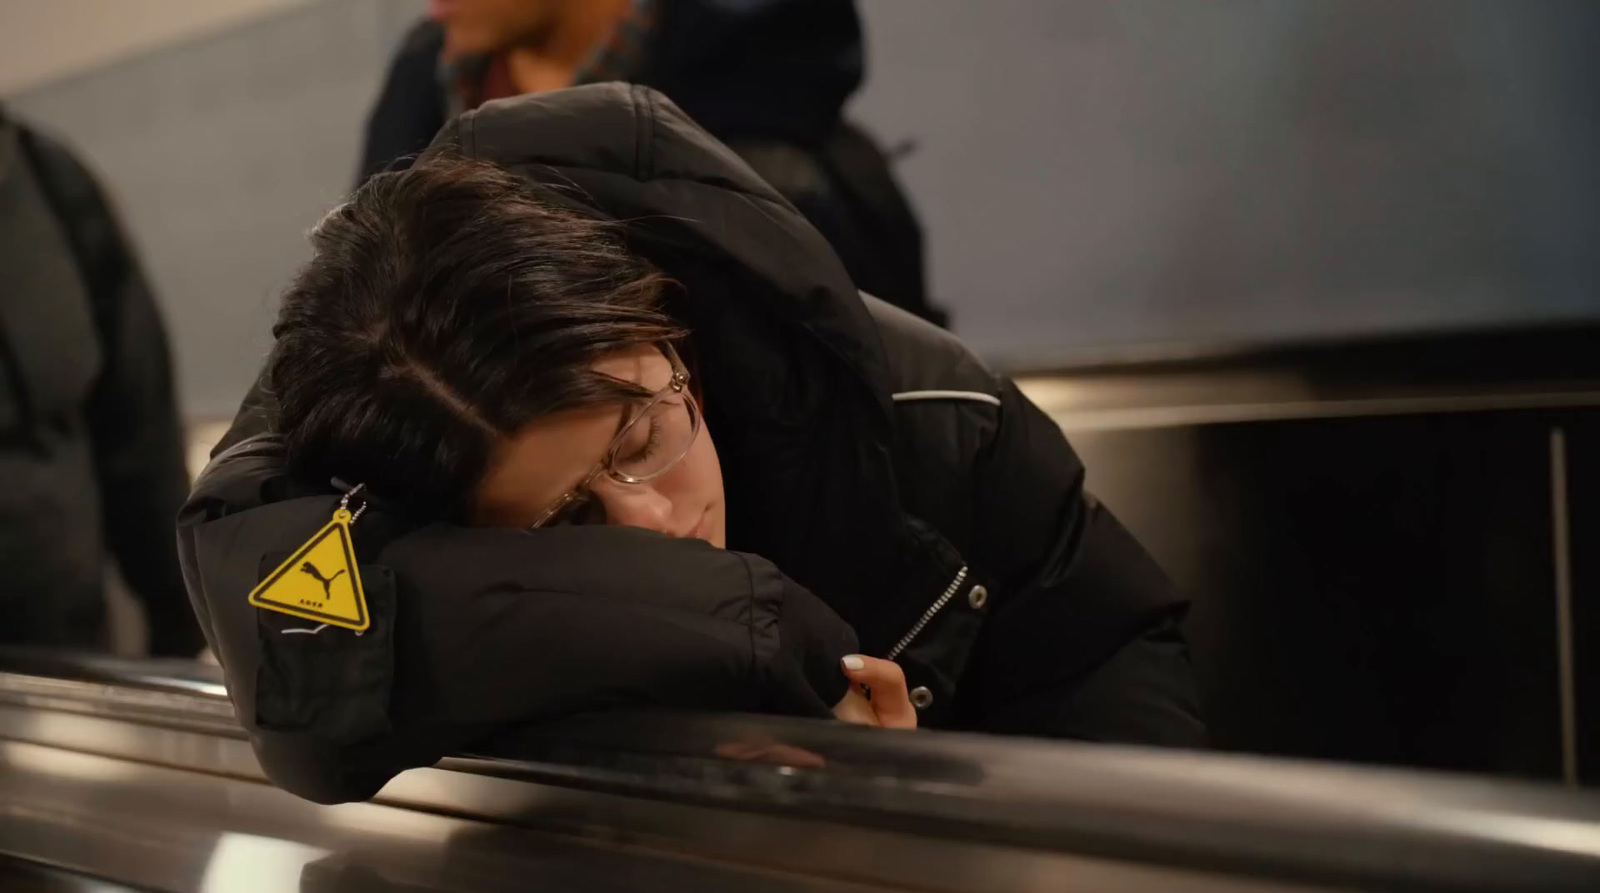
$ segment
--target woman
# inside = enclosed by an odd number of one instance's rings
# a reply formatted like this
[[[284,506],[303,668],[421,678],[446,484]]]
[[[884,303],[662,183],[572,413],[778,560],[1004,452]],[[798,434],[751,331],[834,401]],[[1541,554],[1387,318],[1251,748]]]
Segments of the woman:
[[[272,362],[179,519],[189,589],[267,772],[283,786],[317,800],[364,798],[400,769],[427,763],[522,721],[622,705],[775,711],[907,725],[906,699],[922,726],[1180,745],[1203,739],[1178,623],[1184,604],[1132,538],[1082,490],[1083,469],[1053,423],[943,331],[856,292],[817,232],[726,149],[651,90],[608,83],[491,103],[456,120],[411,171],[377,177],[317,228],[314,256],[284,300]],[[249,595],[329,520],[342,499],[358,513],[350,528],[371,625],[360,635],[250,605]],[[862,660],[852,678],[874,689],[849,696],[841,659],[859,652],[899,665]]]

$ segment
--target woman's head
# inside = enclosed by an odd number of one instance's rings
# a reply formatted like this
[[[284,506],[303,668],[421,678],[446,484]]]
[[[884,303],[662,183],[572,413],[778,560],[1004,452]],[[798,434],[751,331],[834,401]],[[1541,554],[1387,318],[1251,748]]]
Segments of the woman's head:
[[[269,374],[279,405],[278,425],[294,469],[317,480],[339,475],[423,515],[496,526],[532,526],[560,504],[556,521],[578,517],[724,541],[721,472],[709,435],[697,421],[697,411],[671,347],[685,333],[662,309],[663,276],[625,248],[614,226],[570,209],[526,181],[485,163],[432,157],[407,171],[376,177],[320,224],[312,235],[314,255],[286,294]],[[579,500],[566,498],[587,480]]]

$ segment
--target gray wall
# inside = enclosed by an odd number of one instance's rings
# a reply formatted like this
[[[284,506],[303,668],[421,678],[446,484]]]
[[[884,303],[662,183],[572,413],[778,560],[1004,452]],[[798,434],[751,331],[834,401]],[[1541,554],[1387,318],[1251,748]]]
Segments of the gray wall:
[[[920,147],[901,167],[930,231],[932,279],[970,343],[1018,361],[1056,356],[1064,345],[1271,339],[1600,314],[1600,4],[1583,0],[865,0],[872,80],[855,108],[891,143],[912,137]]]
[[[230,415],[253,378],[267,349],[279,290],[307,253],[304,234],[353,182],[364,111],[376,93],[391,47],[423,4],[398,0],[325,0],[10,97],[8,101],[19,113],[67,138],[86,155],[114,193],[163,302],[176,356],[183,404],[192,416]]]
[[[1012,363],[1048,360],[1074,348],[1137,343],[1267,339],[1599,314],[1600,181],[1595,28],[1600,6],[1587,0],[987,0],[863,0],[872,76],[853,110],[888,142],[917,141],[901,172],[926,220],[934,289],[976,347]],[[278,290],[305,252],[303,233],[351,182],[364,110],[375,93],[390,46],[421,5],[415,0],[325,0],[13,97],[19,110],[76,142],[117,192],[169,313],[186,405],[196,415],[228,414],[260,363]]]

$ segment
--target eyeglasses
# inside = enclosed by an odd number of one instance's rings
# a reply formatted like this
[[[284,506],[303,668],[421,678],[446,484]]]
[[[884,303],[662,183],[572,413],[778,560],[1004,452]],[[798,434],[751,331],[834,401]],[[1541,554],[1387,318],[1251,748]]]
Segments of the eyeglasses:
[[[604,522],[604,509],[589,488],[602,473],[620,483],[634,485],[647,483],[660,477],[676,466],[690,451],[703,424],[700,408],[688,387],[689,376],[675,350],[666,344],[664,350],[673,368],[672,378],[666,386],[654,393],[645,405],[622,426],[609,445],[604,459],[575,487],[550,506],[529,529],[565,524],[590,524]]]

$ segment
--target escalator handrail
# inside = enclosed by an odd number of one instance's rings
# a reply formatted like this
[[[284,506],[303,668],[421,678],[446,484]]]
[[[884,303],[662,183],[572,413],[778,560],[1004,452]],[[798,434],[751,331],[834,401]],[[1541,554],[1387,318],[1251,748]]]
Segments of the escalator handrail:
[[[1547,784],[1255,757],[933,732],[879,731],[784,717],[636,712],[585,716],[524,728],[485,742],[480,755],[446,759],[439,769],[624,795],[896,830],[930,837],[982,841],[1158,864],[1322,882],[1488,890],[1581,888],[1600,879],[1600,798]],[[213,713],[226,698],[214,668],[0,650],[1,701],[19,687],[80,683],[81,699],[102,703],[161,692],[171,709]]]

